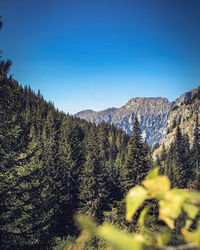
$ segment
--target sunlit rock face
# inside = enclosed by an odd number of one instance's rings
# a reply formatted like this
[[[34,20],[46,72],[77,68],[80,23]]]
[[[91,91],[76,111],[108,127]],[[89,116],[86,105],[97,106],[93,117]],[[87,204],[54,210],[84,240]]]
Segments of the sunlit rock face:
[[[84,119],[88,121],[93,121],[97,123],[101,123],[103,121],[113,124],[117,127],[121,128],[129,134],[131,133],[132,127],[134,121],[134,117],[137,116],[142,131],[142,135],[144,139],[150,146],[157,142],[161,142],[166,133],[168,124],[168,119],[172,111],[175,106],[179,106],[187,101],[187,99],[191,97],[194,90],[192,90],[182,95],[173,102],[169,102],[168,99],[160,97],[145,98],[140,98],[138,97],[130,99],[127,104],[119,108],[111,108],[97,112],[90,110],[85,110],[78,113],[74,116]]]

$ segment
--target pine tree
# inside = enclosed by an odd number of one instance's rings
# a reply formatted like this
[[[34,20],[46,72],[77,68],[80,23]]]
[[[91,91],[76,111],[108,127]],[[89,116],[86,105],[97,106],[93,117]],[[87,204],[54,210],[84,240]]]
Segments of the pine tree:
[[[196,119],[194,131],[194,139],[192,145],[192,163],[194,167],[195,170],[198,171],[200,170],[200,143],[200,139],[199,122],[198,116],[197,114]]]
[[[174,144],[174,160],[175,168],[176,182],[176,186],[179,188],[186,188],[188,183],[189,177],[189,165],[187,160],[186,153],[183,136],[182,135],[180,127],[178,125],[176,132]]]
[[[11,79],[4,78],[3,80],[0,80],[0,159],[1,163],[0,172],[0,195],[1,199],[0,204],[0,219],[1,223],[0,228],[1,245],[5,246],[11,241],[15,242],[17,235],[13,221],[15,221],[17,217],[17,212],[20,212],[20,207],[17,209],[19,205],[17,202],[17,197],[19,193],[19,187],[21,180],[19,173],[20,169],[24,164],[24,159],[27,158],[27,147],[29,142],[27,133],[28,129],[24,129],[24,123],[23,118],[20,112],[21,108],[21,104],[19,101],[19,92],[20,88],[18,84]]]
[[[71,117],[67,116],[63,118],[61,126],[61,130],[59,138],[59,147],[57,167],[57,174],[56,183],[58,194],[58,208],[56,213],[57,219],[57,228],[60,234],[64,235],[69,234],[73,234],[76,230],[74,226],[73,217],[78,208],[79,203],[78,198],[79,188],[78,184],[84,159],[83,157],[82,142],[82,135],[80,129]]]
[[[86,159],[81,177],[80,189],[80,193],[79,197],[81,202],[81,211],[86,213],[99,219],[102,217],[103,207],[105,204],[106,199],[108,195],[108,191],[106,187],[106,180],[105,171],[103,167],[102,169],[100,154],[99,139],[95,130],[94,124],[90,129],[87,140],[86,147]]]
[[[176,182],[176,177],[174,165],[174,143],[172,142],[170,146],[170,147],[167,152],[166,163],[166,174],[170,180],[172,186],[174,186]]]
[[[132,187],[136,185],[142,181],[149,170],[148,154],[147,148],[143,140],[141,135],[141,131],[137,117],[135,117],[133,128],[133,132],[132,130],[133,135],[131,135],[128,144],[128,150],[125,161],[125,164],[123,176],[123,184],[125,193]]]
[[[108,161],[109,159],[109,142],[108,138],[109,136],[108,134],[109,132],[107,124],[104,122],[103,122],[99,125],[99,129],[98,133],[100,146],[100,153],[103,160],[104,158],[104,161]]]
[[[165,164],[166,158],[166,152],[165,145],[163,142],[162,147],[162,149],[160,157],[161,163],[161,165],[159,173],[162,175],[166,174],[166,162]]]
[[[200,186],[200,137],[199,120],[198,116],[197,114],[196,118],[194,130],[194,138],[192,143],[191,154],[192,155],[191,160],[191,167],[193,171],[193,182],[195,179],[198,183],[198,189]]]

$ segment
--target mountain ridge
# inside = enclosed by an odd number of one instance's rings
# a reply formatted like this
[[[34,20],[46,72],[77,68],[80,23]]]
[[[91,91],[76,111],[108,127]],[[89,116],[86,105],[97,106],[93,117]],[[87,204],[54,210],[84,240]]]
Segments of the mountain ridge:
[[[116,127],[121,128],[130,135],[135,115],[137,116],[139,121],[142,132],[142,135],[149,145],[152,145],[157,142],[161,142],[165,135],[167,130],[168,120],[169,116],[174,108],[178,107],[186,102],[192,96],[196,89],[193,89],[184,93],[173,101],[171,102],[165,97],[134,97],[129,100],[126,104],[119,108],[114,107],[99,111],[94,111],[90,109],[84,110],[77,113],[73,116],[83,119],[97,123],[100,123],[104,121],[115,125]]]

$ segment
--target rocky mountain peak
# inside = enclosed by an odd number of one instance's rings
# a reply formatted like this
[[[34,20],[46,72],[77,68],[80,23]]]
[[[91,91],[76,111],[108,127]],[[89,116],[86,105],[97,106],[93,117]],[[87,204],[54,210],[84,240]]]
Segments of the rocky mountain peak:
[[[97,112],[90,110],[85,110],[78,113],[74,116],[99,123],[103,121],[116,125],[116,127],[121,128],[130,134],[134,120],[134,117],[137,116],[139,121],[142,132],[143,137],[149,145],[153,145],[156,142],[160,142],[166,133],[167,129],[167,122],[170,114],[175,106],[179,106],[186,102],[193,94],[194,90],[185,93],[178,98],[173,102],[169,102],[168,98],[160,97],[139,97],[131,98],[125,105],[120,108],[110,108]]]

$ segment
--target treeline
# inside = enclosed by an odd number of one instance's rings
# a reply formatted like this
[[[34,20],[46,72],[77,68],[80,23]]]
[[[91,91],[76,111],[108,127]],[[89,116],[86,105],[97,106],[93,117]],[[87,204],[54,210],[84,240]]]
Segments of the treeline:
[[[160,174],[167,175],[169,178],[173,187],[184,188],[189,188],[200,189],[200,128],[199,119],[197,113],[196,117],[194,129],[193,133],[194,135],[191,144],[189,140],[188,134],[182,134],[179,124],[176,128],[176,132],[174,140],[168,149],[166,149],[164,143],[162,146],[162,150],[160,156],[158,155],[156,160],[154,164],[155,165],[160,167]]]
[[[156,165],[160,166],[161,174],[168,175],[173,185],[182,188],[192,187],[199,189],[199,165],[200,159],[199,128],[198,117],[196,121],[194,142],[190,148],[188,137],[182,135],[179,126],[177,129],[176,138],[170,149],[166,150],[164,146],[161,155],[155,163],[151,159],[150,149],[143,141],[138,121],[136,117],[133,127],[133,132],[131,136],[113,126],[103,122],[98,125],[65,114],[55,109],[52,103],[46,102],[40,93],[36,94],[28,87],[23,88],[11,77],[7,77],[8,65],[2,62],[1,72],[5,66],[6,74],[1,74],[0,85],[0,158],[1,162],[0,179],[1,183],[0,188],[0,219],[1,249],[51,249],[58,240],[68,235],[76,237],[79,233],[74,222],[74,214],[78,212],[86,214],[96,218],[99,222],[108,221],[117,224],[122,227],[128,227],[124,219],[125,210],[124,203],[124,198],[128,190],[142,181],[149,170]],[[129,226],[130,230],[133,225]]]
[[[197,118],[195,129],[195,138],[193,144],[189,145],[188,137],[182,135],[178,127],[176,138],[169,151],[164,148],[160,157],[155,164],[151,158],[151,150],[143,141],[139,124],[136,116],[134,122],[132,135],[128,136],[124,131],[103,122],[99,125],[76,118],[57,110],[51,102],[46,102],[40,92],[36,94],[27,86],[23,87],[8,74],[11,65],[11,61],[0,60],[0,191],[0,249],[51,249],[64,237],[76,237],[79,233],[74,221],[74,213],[84,213],[96,218],[99,223],[108,221],[128,230],[137,229],[135,224],[128,225],[124,219],[125,209],[124,197],[130,188],[140,183],[151,168],[159,164],[161,173],[168,175],[173,185],[182,188],[199,188],[199,169],[200,157],[199,134],[199,123]],[[96,239],[89,243],[88,249],[102,247],[100,240]],[[152,204],[150,224],[154,222],[154,214],[157,213],[156,204]]]
[[[40,93],[36,94],[28,87],[23,88],[14,80],[4,75],[0,81],[0,149],[1,169],[0,176],[1,182],[0,193],[1,197],[0,218],[1,248],[6,249],[26,249],[30,246],[45,249],[52,245],[55,237],[61,237],[70,234],[76,235],[77,231],[74,225],[73,216],[76,211],[82,211],[97,216],[101,221],[103,212],[109,210],[112,202],[122,199],[124,190],[120,186],[122,175],[121,167],[124,163],[129,138],[123,131],[105,123],[98,125],[81,120],[57,111],[52,104],[45,101]]]

